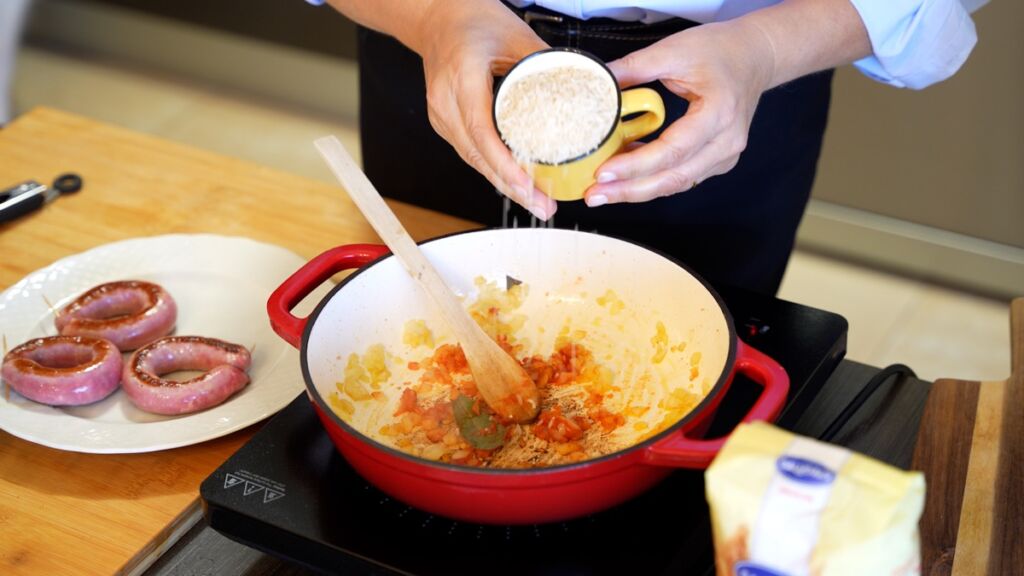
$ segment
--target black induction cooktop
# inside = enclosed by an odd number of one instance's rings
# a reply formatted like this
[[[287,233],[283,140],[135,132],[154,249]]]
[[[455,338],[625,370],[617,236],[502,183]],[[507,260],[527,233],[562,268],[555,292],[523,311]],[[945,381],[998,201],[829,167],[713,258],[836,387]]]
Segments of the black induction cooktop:
[[[322,572],[352,574],[471,574],[646,575],[713,574],[711,538],[702,471],[679,470],[646,494],[613,509],[564,523],[510,527],[467,524],[419,511],[391,498],[366,483],[335,450],[305,395],[300,395],[203,483],[201,492],[209,525],[232,539]],[[721,290],[742,339],[780,362],[791,378],[791,394],[777,424],[791,429],[846,352],[847,321],[839,315],[759,295],[733,290]],[[756,398],[760,387],[738,375],[708,434],[712,437],[730,429]]]

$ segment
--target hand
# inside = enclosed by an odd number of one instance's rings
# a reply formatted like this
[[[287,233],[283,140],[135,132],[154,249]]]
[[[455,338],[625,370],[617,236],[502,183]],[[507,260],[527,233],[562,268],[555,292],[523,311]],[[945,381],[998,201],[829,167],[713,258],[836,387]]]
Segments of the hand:
[[[436,131],[456,149],[462,159],[482,174],[501,192],[544,221],[556,211],[556,202],[533,187],[531,179],[516,162],[498,135],[492,119],[493,76],[505,74],[515,63],[528,54],[549,47],[525,23],[497,1],[469,2],[462,0],[433,0],[419,24],[421,41],[411,45],[423,58],[426,80],[429,121]]]
[[[689,108],[684,116],[665,129],[658,139],[650,143],[636,145],[630,151],[612,157],[596,170],[598,183],[590,187],[584,196],[589,207],[618,202],[640,202],[689,190],[707,178],[727,172],[735,166],[746,145],[749,127],[761,93],[768,88],[773,79],[774,55],[772,42],[757,26],[735,21],[698,26],[682,31],[608,64],[622,86],[627,87],[659,80],[672,92],[689,101]]]

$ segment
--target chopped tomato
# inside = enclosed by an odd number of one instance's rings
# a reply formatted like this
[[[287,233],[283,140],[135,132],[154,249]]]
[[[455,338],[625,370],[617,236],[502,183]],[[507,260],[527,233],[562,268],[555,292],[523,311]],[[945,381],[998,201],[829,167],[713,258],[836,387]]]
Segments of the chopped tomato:
[[[418,408],[416,391],[410,388],[406,388],[403,392],[400,399],[399,406],[394,415],[397,416],[407,412],[415,412]]]
[[[559,406],[542,412],[533,428],[533,432],[537,437],[550,442],[567,442],[577,440],[583,437],[583,431],[577,423],[563,415]]]
[[[436,366],[428,369],[427,373],[421,382],[427,382],[449,384],[449,385],[453,383],[453,381],[450,373],[442,367],[436,367]]]
[[[584,432],[590,428],[590,422],[585,418],[581,416],[574,416],[573,420]]]
[[[462,381],[459,385],[458,391],[465,395],[469,397],[479,397],[479,392],[476,385],[475,380],[471,379]]]
[[[450,374],[468,374],[468,365],[463,351],[460,346],[452,344],[446,344],[439,347],[433,357],[435,364],[445,370]]]
[[[428,409],[424,412],[424,416],[437,421],[440,423],[451,423],[454,419],[453,411],[451,404],[446,402],[439,402]]]
[[[510,342],[507,334],[501,333],[496,336],[496,341],[501,348],[507,353],[514,358],[518,357],[522,345],[516,345]]]
[[[603,408],[597,408],[590,411],[590,415],[592,419],[602,426],[602,427],[606,432],[610,432],[614,430],[625,423],[625,417],[619,413],[612,413]]]
[[[427,431],[426,434],[428,440],[434,443],[438,443],[442,442],[446,433],[444,429],[439,428],[435,428]]]
[[[585,401],[585,406],[600,406],[603,402],[603,394],[597,393],[592,390],[588,389],[588,395]]]
[[[525,359],[522,363],[524,369],[538,388],[545,388],[551,380],[554,373],[554,367],[547,363],[539,356],[534,356]]]

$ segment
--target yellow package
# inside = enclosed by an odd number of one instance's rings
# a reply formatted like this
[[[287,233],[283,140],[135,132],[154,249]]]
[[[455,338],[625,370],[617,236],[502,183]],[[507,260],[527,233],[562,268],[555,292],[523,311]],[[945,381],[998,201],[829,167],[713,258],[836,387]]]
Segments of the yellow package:
[[[922,473],[905,471],[839,447],[789,433],[763,422],[739,426],[706,472],[706,493],[711,509],[717,576],[816,576],[915,575],[920,573],[918,523],[924,504],[925,483]]]

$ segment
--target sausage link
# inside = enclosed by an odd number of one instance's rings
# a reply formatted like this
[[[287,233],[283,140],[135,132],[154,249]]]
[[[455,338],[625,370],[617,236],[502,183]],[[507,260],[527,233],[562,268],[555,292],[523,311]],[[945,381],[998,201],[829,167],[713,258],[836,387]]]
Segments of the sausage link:
[[[149,282],[131,280],[106,283],[90,289],[59,311],[54,319],[59,334],[90,336],[110,340],[122,351],[133,350],[171,332],[175,326],[177,311],[176,303],[167,291],[160,286]]]
[[[5,382],[21,395],[37,402],[58,406],[69,406],[93,403],[110,395],[118,386],[122,370],[122,357],[116,346],[107,340],[85,336],[54,336],[31,340],[12,349],[4,358],[0,374]]]
[[[244,347],[217,339],[193,336],[173,336],[160,339],[135,351],[123,368],[122,385],[132,402],[141,409],[153,413],[173,415],[199,411],[219,404],[248,384],[249,378],[246,372],[251,364],[250,352]],[[178,381],[161,378],[165,374],[184,370],[199,370],[205,373],[188,380]]]

